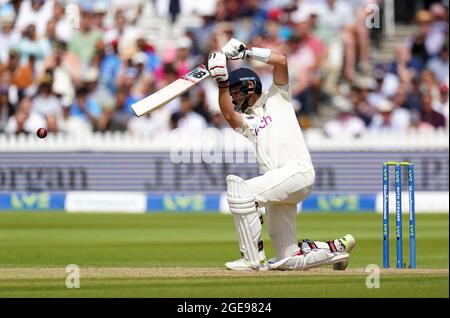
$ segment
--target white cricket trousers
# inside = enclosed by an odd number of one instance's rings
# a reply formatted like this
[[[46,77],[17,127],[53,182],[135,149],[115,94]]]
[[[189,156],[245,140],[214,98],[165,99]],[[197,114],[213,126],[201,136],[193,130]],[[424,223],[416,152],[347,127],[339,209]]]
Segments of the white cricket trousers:
[[[299,250],[296,231],[297,204],[309,196],[312,190],[315,177],[315,173],[314,169],[306,170],[303,167],[296,164],[290,164],[280,168],[274,169],[267,172],[263,175],[245,181],[252,190],[255,196],[256,201],[260,207],[265,207],[267,216],[266,220],[268,228],[268,232],[271,238],[276,254],[277,259],[280,260],[291,255]]]

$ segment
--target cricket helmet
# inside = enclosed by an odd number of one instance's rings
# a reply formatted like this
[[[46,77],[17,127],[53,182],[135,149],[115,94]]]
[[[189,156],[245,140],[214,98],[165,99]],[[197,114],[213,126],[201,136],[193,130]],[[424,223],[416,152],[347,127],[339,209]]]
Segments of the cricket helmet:
[[[241,89],[247,94],[249,93],[248,81],[255,81],[255,93],[261,94],[262,90],[262,86],[261,81],[259,77],[253,70],[246,68],[239,68],[232,71],[229,75],[229,82],[230,88],[236,86],[241,85]]]
[[[261,81],[259,77],[255,72],[250,69],[244,68],[240,68],[233,71],[229,74],[229,87],[230,95],[232,95],[232,100],[234,107],[236,111],[244,112],[249,107],[248,102],[250,95],[255,93],[259,95],[262,93],[262,86]],[[233,91],[236,91],[237,86],[239,88],[238,92],[240,92],[241,96],[240,98],[233,97]],[[253,87],[250,87],[249,83],[250,81],[254,82]]]

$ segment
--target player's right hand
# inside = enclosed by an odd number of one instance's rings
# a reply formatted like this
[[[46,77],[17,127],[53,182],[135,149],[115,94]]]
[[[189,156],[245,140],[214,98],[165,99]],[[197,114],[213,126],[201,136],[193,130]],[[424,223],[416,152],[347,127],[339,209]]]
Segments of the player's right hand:
[[[219,52],[215,52],[210,54],[208,61],[208,69],[210,73],[212,78],[215,79],[219,86],[220,87],[228,87],[228,73],[226,65],[226,57],[223,53]]]
[[[232,38],[221,48],[221,52],[225,54],[229,59],[233,60],[242,59],[244,55],[244,53],[246,49],[245,44],[240,41],[236,39]]]

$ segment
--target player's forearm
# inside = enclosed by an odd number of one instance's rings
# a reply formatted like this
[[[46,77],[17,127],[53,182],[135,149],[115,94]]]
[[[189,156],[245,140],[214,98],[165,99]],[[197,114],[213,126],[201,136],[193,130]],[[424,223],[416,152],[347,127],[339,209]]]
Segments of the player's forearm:
[[[286,56],[277,52],[271,51],[271,53],[267,63],[268,64],[275,66],[287,67],[287,61]]]
[[[250,50],[245,51],[243,58],[248,60],[252,59],[258,61],[274,66],[273,75],[273,80],[275,84],[280,85],[285,85],[289,83],[288,73],[287,60],[285,56],[281,53],[275,52],[270,49],[266,48],[254,47]]]
[[[274,66],[273,75],[273,79],[274,83],[281,86],[283,85],[287,85],[289,82],[289,77],[288,73],[287,60],[285,56],[285,55],[275,52],[272,51],[270,55],[269,59],[267,63]]]
[[[242,123],[242,118],[234,109],[229,93],[228,88],[219,88],[219,106],[222,114],[224,118],[227,122],[232,128],[237,128],[241,127]]]

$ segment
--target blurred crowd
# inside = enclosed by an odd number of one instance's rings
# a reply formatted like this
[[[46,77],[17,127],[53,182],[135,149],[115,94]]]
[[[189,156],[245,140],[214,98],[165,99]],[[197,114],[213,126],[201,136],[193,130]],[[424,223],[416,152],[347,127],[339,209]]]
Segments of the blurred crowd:
[[[134,117],[130,105],[182,76],[198,64],[205,63],[210,52],[217,50],[233,36],[251,46],[266,47],[285,53],[288,58],[292,94],[300,125],[305,129],[313,126],[313,119],[320,115],[321,106],[337,110],[338,115],[323,125],[324,133],[330,136],[359,136],[367,131],[389,130],[395,132],[404,132],[411,128],[432,129],[448,126],[448,89],[449,85],[448,44],[448,8],[438,1],[416,13],[414,30],[406,41],[397,44],[391,63],[379,63],[369,52],[381,35],[380,28],[367,28],[368,5],[378,5],[378,0],[201,0],[203,6],[214,10],[195,13],[203,21],[201,26],[187,28],[172,41],[164,38],[164,48],[150,39],[141,20],[150,18],[144,15],[144,5],[158,6],[162,2],[167,3],[167,20],[174,25],[181,16],[194,13],[185,12],[180,0],[155,0],[128,8],[125,1],[0,0],[0,133],[35,133],[38,128],[45,127],[49,132],[81,133],[91,131],[124,131],[149,136],[162,136],[177,128],[196,134],[207,127],[222,129],[227,127],[218,107],[217,90],[213,81],[206,81],[199,87],[181,96],[159,111],[140,118]],[[264,89],[271,83],[271,68],[260,63],[252,64],[262,79]],[[235,62],[230,68],[241,66],[244,62]]]

